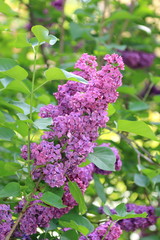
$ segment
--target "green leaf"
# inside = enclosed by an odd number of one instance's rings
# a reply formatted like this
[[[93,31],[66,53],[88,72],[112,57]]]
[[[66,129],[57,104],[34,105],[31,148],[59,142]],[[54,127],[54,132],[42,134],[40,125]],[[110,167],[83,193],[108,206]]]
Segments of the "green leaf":
[[[6,88],[8,90],[12,90],[17,92],[21,92],[27,94],[31,93],[30,92],[30,91],[26,85],[23,81],[15,80],[14,80],[10,82]]]
[[[16,101],[12,101],[11,104],[15,106],[16,106],[22,110],[21,112],[22,112],[26,115],[28,115],[30,112],[30,105],[29,105],[24,102]],[[36,111],[36,109],[34,108],[32,108],[33,111],[32,112]]]
[[[117,221],[122,219],[126,219],[140,217],[145,218],[147,217],[147,213],[145,212],[140,214],[136,214],[134,211],[128,212],[126,211],[126,207],[124,203],[119,204],[116,208],[115,207],[116,214],[112,214],[112,213],[109,208],[108,206],[104,206],[103,209],[106,214],[107,215],[111,217],[113,219],[111,220],[115,220]]]
[[[150,73],[149,72],[150,80],[153,82],[151,83],[158,84],[160,81],[160,77],[158,76],[154,76]]]
[[[136,93],[136,89],[135,88],[131,86],[124,85],[118,88],[118,92],[126,94],[133,95]]]
[[[69,230],[61,234],[61,240],[72,240],[70,239],[74,240],[78,240],[79,239],[78,235],[75,230]]]
[[[36,119],[38,120],[34,121],[34,125],[39,129],[44,129],[42,130],[48,129],[48,125],[49,127],[53,122],[52,118],[42,118],[40,119]]]
[[[8,4],[5,3],[4,0],[0,0],[0,12],[9,16],[15,16],[16,14],[17,13],[13,11]]]
[[[159,236],[157,235],[151,235],[149,236],[140,238],[140,240],[159,240]]]
[[[73,182],[69,181],[68,184],[70,191],[73,197],[79,205],[79,210],[81,214],[83,214],[87,211],[87,207],[86,207],[83,195],[81,191],[76,182]]]
[[[139,170],[143,171],[141,172],[144,173],[148,178],[152,178],[151,179],[157,176],[158,172],[154,170],[148,168],[144,168]]]
[[[28,75],[27,71],[23,68],[17,65],[12,68],[3,72],[3,76],[4,75],[9,77],[20,81],[26,79]]]
[[[124,217],[126,214],[126,207],[124,203],[122,203],[118,205],[115,209],[117,213],[118,216]]]
[[[13,82],[13,79],[9,77],[6,76],[6,77],[0,79],[0,81],[2,84],[5,89],[12,80]]]
[[[13,162],[8,162],[0,161],[0,177],[11,176],[16,174],[17,170],[19,170],[21,168],[20,164]]]
[[[30,43],[33,49],[33,50],[37,49],[35,48],[39,46],[39,43],[36,37],[33,37],[29,39],[29,43]]]
[[[17,62],[12,59],[6,58],[0,58],[0,72],[6,71],[16,66],[17,64],[18,66]]]
[[[12,197],[16,197],[20,195],[20,187],[19,183],[15,182],[11,182],[9,183],[1,190],[0,191],[0,198]]]
[[[74,220],[66,221],[64,221],[60,220],[59,222],[61,226],[62,226],[66,228],[70,228],[74,229],[78,231],[84,235],[87,235],[89,232],[87,228],[86,227],[76,223]]]
[[[108,116],[110,116],[114,114],[116,110],[113,105],[109,103],[108,106],[107,113],[108,111]]]
[[[144,102],[140,101],[135,101],[137,102],[129,102],[129,110],[132,111],[138,111],[147,110],[149,107],[149,105]]]
[[[127,11],[123,10],[121,10],[113,12],[111,16],[108,18],[107,17],[106,23],[116,20],[125,20],[123,19],[132,20],[137,20],[137,16],[135,16],[131,13]]]
[[[87,158],[86,161],[81,163],[78,167],[84,167],[90,164],[90,162]]]
[[[49,224],[49,228],[48,226],[46,230],[48,231],[57,229],[57,220],[56,219],[52,219]]]
[[[89,154],[88,157],[89,161],[93,162],[96,166],[103,170],[110,171],[115,171],[115,166],[116,158],[113,152],[110,148],[106,147],[95,147],[94,150],[94,152]]]
[[[31,30],[33,32],[37,39],[40,44],[47,42],[51,45],[54,45],[57,41],[58,40],[55,36],[51,35],[49,35],[49,33],[48,29],[40,25],[35,25],[37,26],[33,26]]]
[[[149,180],[147,176],[140,174],[135,174],[134,177],[134,183],[139,186],[144,187],[148,186],[149,182]]]
[[[124,131],[137,134],[138,135],[151,139],[157,141],[157,139],[151,128],[146,123],[142,121],[136,121],[122,120],[118,120],[118,130],[120,131]]]
[[[13,79],[21,80],[25,79],[28,75],[27,71],[23,68],[19,66],[15,60],[7,58],[0,58],[0,72],[2,72],[2,74]],[[7,84],[9,83],[5,84],[5,86],[9,85]],[[9,80],[11,80],[10,78]]]
[[[12,137],[15,135],[14,131],[8,128],[4,127],[0,127],[0,140],[11,141]]]
[[[153,183],[155,184],[160,183],[160,175],[158,175],[153,178],[152,179]]]
[[[65,71],[67,70],[62,70],[68,80],[82,82],[80,83],[88,84],[88,81],[81,77],[77,75],[70,72]]]
[[[145,218],[147,217],[147,213],[143,212],[145,213],[137,214],[133,212],[134,211],[128,212],[126,210],[126,205],[123,203],[120,204],[115,208],[116,214],[112,214],[111,216],[112,220],[117,220],[126,219],[140,217]]]
[[[92,38],[91,33],[90,35],[91,28],[86,26],[87,25],[82,24],[78,24],[74,22],[71,22],[70,25],[70,32],[73,40],[79,39],[77,38],[91,40]]]
[[[47,191],[48,192],[45,192],[41,198],[42,201],[48,205],[55,207],[61,209],[59,208],[63,208],[67,207],[62,203],[62,201],[61,197],[51,192]]]
[[[84,217],[74,213],[70,213],[66,214],[59,219],[60,226],[61,224],[63,227],[67,227],[72,228],[80,232],[84,235],[86,235],[93,231],[94,229],[94,227],[87,218]]]
[[[158,208],[155,208],[155,212],[156,216],[160,217],[160,207],[156,207]]]
[[[46,70],[44,74],[47,80],[51,81],[52,80],[68,80],[62,70],[58,68],[54,67],[52,68],[48,68],[50,69]]]
[[[28,136],[28,128],[29,128],[27,124],[28,123],[22,122],[24,121],[17,120],[16,122],[16,126],[15,131],[19,133],[20,135],[24,137]]]
[[[140,214],[130,213],[129,212],[125,215],[127,216],[121,217],[123,216],[119,216],[115,214],[114,213],[111,217],[113,221],[115,221],[125,219],[136,218],[137,217],[146,218],[147,217],[147,213],[145,213],[145,212]]]
[[[99,179],[97,175],[95,174],[94,173],[94,178],[95,188],[97,193],[99,197],[102,201],[104,203],[105,203],[107,199],[106,200],[106,195],[104,191],[104,188]]]
[[[16,48],[20,48],[27,47],[31,46],[31,42],[30,44],[27,38],[27,33],[18,33],[17,36],[17,38],[14,45]]]
[[[17,113],[17,117],[18,116],[20,120],[25,121],[25,120],[29,120],[29,119],[25,114],[21,113]]]
[[[0,122],[3,123],[5,122],[5,118],[4,114],[0,111]]]
[[[109,216],[113,215],[110,210],[108,206],[104,206],[103,209],[104,213]]]
[[[54,67],[52,68],[48,68],[50,69],[46,70],[44,74],[46,78],[48,81],[55,80],[68,80],[81,82],[86,84],[89,82],[87,81],[83,78],[79,76],[74,74],[58,68]]]

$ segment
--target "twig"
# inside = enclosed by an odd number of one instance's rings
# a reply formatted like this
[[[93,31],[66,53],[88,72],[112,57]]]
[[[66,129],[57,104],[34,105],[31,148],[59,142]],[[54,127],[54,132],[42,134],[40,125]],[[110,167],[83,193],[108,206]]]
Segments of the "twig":
[[[154,85],[155,84],[151,82],[148,87],[146,92],[143,98],[143,101],[146,101],[147,98],[150,93],[151,90]]]
[[[20,212],[19,216],[14,224],[11,229],[9,233],[6,237],[5,240],[9,240],[12,235],[14,232],[19,223],[26,211],[30,203],[30,201],[27,201],[23,207],[22,211]],[[32,193],[30,193],[28,199],[32,198],[33,194],[34,195],[38,188],[39,184],[43,177],[43,175],[41,175],[41,176],[37,182],[35,187]]]
[[[64,32],[65,34],[64,28],[65,14],[65,10],[64,12],[66,1],[67,0],[64,0],[63,3],[62,10],[62,14],[61,21],[59,25],[60,31],[60,50],[59,48],[60,52],[60,57],[61,55],[60,59],[60,63],[64,62],[63,61],[62,54],[64,50]]]
[[[16,228],[24,214],[29,204],[29,202],[26,202],[20,214],[19,215],[19,216],[14,224],[11,229],[9,233],[6,237],[5,240],[9,240]]]
[[[136,145],[134,141],[134,143],[132,143],[133,141],[129,139],[123,134],[116,131],[107,126],[106,129],[107,129],[117,134],[127,142],[134,150],[136,152],[138,156],[142,157],[151,164],[158,164],[156,165],[160,166],[160,164],[157,163],[150,158],[151,157],[149,153],[149,157],[144,155],[144,154],[137,149],[134,145]],[[145,153],[148,155],[147,150]],[[138,144],[137,146],[139,147]]]

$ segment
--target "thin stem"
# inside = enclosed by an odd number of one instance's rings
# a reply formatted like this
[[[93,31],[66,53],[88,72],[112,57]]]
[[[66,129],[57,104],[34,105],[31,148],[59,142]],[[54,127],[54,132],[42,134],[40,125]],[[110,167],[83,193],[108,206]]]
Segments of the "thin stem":
[[[127,142],[133,149],[137,154],[138,156],[142,157],[151,164],[155,164],[159,166],[160,164],[157,163],[150,158],[151,157],[149,153],[149,156],[145,156],[142,152],[141,152],[134,146],[135,144],[136,143],[126,137],[125,135],[114,130],[107,126],[106,129],[107,129],[117,134]],[[144,152],[148,155],[147,152],[148,151]],[[137,146],[139,147],[138,144]]]
[[[147,101],[146,100],[151,90],[154,85],[154,83],[150,83],[146,92],[143,98],[143,101]]]
[[[20,214],[19,215],[19,216],[14,224],[11,229],[9,233],[6,237],[5,240],[9,240],[16,228],[24,214],[28,206],[29,202],[26,202]]]
[[[36,91],[47,83],[49,82],[47,81],[46,81],[34,89],[34,92],[36,92]]]
[[[6,237],[5,240],[9,240],[12,235],[14,232],[20,221],[24,215],[30,203],[30,200],[26,201],[25,205],[24,205],[22,210],[19,215],[16,221],[12,227],[9,233]],[[30,193],[28,199],[32,198],[33,194],[34,195],[38,188],[39,184],[43,177],[43,175],[41,175],[41,176],[36,184],[36,185],[32,193]]]
[[[65,13],[64,9],[65,9],[66,0],[64,0],[63,3],[62,10],[62,14],[61,21],[59,25],[60,31],[60,50],[59,48],[60,52],[60,56],[61,54],[62,55],[64,50],[64,37],[65,33],[64,26],[65,17]],[[61,64],[63,59],[62,56],[60,58],[60,62]]]

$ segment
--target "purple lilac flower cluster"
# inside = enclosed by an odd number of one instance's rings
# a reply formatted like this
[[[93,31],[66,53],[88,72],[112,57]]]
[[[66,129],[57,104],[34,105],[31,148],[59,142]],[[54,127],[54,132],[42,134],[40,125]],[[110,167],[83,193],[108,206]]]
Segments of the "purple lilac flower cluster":
[[[108,119],[106,111],[108,103],[115,102],[118,96],[116,90],[121,84],[122,75],[119,70],[124,68],[122,58],[116,54],[107,55],[103,58],[108,62],[101,70],[97,71],[97,64],[95,56],[91,56],[85,53],[75,64],[75,68],[78,68],[82,71],[76,71],[76,74],[85,76],[89,84],[85,84],[77,82],[68,81],[65,85],[59,86],[58,91],[55,95],[59,105],[55,106],[50,104],[40,109],[40,116],[43,118],[48,117],[52,117],[53,121],[50,131],[47,132],[42,136],[43,140],[40,144],[31,143],[31,157],[34,161],[32,174],[34,179],[38,179],[43,174],[43,180],[52,187],[59,187],[64,185],[67,180],[65,176],[77,171],[77,166],[84,161],[90,152],[93,152],[93,148],[97,145],[94,141],[98,138],[98,130],[100,127],[104,127]],[[27,146],[22,146],[22,155],[23,159],[27,159]],[[121,164],[119,160],[117,160],[117,169],[119,169]],[[43,165],[41,168],[35,168],[39,165]]]
[[[79,68],[79,70],[73,73],[85,77],[89,84],[69,81],[65,84],[58,87],[58,92],[54,94],[59,104],[56,106],[50,104],[41,108],[40,115],[42,118],[49,117],[53,118],[53,123],[50,128],[50,131],[44,133],[41,144],[31,143],[31,153],[30,157],[33,161],[33,166],[32,175],[33,179],[38,179],[41,177],[43,181],[47,183],[51,187],[59,187],[63,186],[64,192],[62,199],[63,204],[67,206],[66,208],[58,209],[54,207],[46,207],[38,205],[39,200],[35,200],[27,210],[20,222],[20,231],[26,234],[30,235],[36,232],[37,227],[46,227],[52,218],[60,218],[61,216],[69,211],[77,204],[69,190],[68,183],[68,179],[77,183],[83,193],[84,193],[89,184],[92,179],[92,175],[94,171],[94,165],[92,164],[82,168],[78,167],[78,165],[85,161],[86,158],[96,145],[95,141],[98,136],[98,130],[100,127],[104,127],[108,119],[106,111],[109,103],[115,102],[118,96],[116,90],[121,84],[122,75],[119,70],[124,69],[124,65],[121,57],[116,54],[106,55],[104,59],[108,62],[101,70],[97,71],[96,67],[97,67],[96,57],[85,54],[76,62],[75,68]],[[26,160],[28,155],[27,146],[23,146],[21,156]],[[120,165],[118,161],[117,166]]]
[[[118,51],[121,53],[124,63],[131,68],[136,69],[146,68],[151,66],[155,57],[156,56],[152,53],[149,53],[141,51],[129,50],[126,50],[122,51]]]
[[[140,228],[142,229],[147,228],[151,225],[155,224],[157,219],[157,217],[155,215],[155,211],[154,207],[150,206],[141,205],[131,204],[126,204],[127,212],[129,212],[133,211],[137,214],[139,214],[145,212],[148,214],[147,218],[142,218],[136,217],[138,218],[124,219],[119,221],[118,223],[121,227],[123,230],[128,231],[135,231],[135,230]]]
[[[62,11],[64,2],[64,0],[55,0],[51,2],[51,6],[52,6],[58,10],[58,11]]]
[[[110,143],[104,143],[99,146],[100,147],[109,147],[113,152],[116,158],[115,166],[115,170],[117,171],[121,170],[122,165],[122,161],[121,161],[119,153],[117,148],[113,147],[110,147]],[[95,165],[94,166],[94,172],[98,174],[104,175],[108,175],[109,174],[113,172],[111,171],[107,171],[100,169]]]
[[[13,224],[12,216],[10,206],[5,204],[0,204],[0,238],[1,240],[5,240],[6,235],[8,234],[11,229],[11,228]]]
[[[126,204],[126,208],[127,212],[129,212],[133,211],[137,214],[140,214],[145,212],[148,214],[147,218],[136,217],[134,218],[120,220],[117,222],[120,226],[122,230],[129,231],[135,231],[135,230],[140,228],[142,229],[147,228],[151,225],[155,224],[157,219],[156,215],[155,214],[155,210],[153,206],[138,205],[134,204]],[[103,207],[100,207],[98,211],[100,212],[98,213],[104,214]],[[113,213],[111,214],[116,214],[116,213],[115,209],[111,209],[109,210]]]
[[[30,204],[21,220],[19,225],[14,233],[14,237],[18,237],[29,236],[37,232],[37,227],[43,227],[41,228],[48,227],[49,225],[49,223],[51,219],[59,217],[64,214],[68,212],[71,209],[65,208],[60,209],[53,207],[47,207],[40,205],[40,204],[44,203],[38,198],[42,197],[43,194],[41,193],[38,195],[32,197],[36,199],[34,201],[30,202]],[[23,198],[15,208],[15,212],[17,213],[21,212],[24,205],[26,201]]]
[[[122,231],[119,225],[114,222],[110,221],[108,221],[103,224],[99,225],[93,232],[88,235],[86,236],[88,237],[82,236],[78,239],[81,240],[88,240],[86,239],[93,240],[117,240],[120,236],[122,233]]]

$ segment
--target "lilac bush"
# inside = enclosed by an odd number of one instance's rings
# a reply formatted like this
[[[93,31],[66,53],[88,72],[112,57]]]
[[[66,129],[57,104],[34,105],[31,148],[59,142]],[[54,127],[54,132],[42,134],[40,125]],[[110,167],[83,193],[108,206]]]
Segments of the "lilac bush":
[[[84,53],[75,65],[76,70],[73,73],[88,80],[87,84],[79,82],[68,81],[67,83],[58,87],[58,92],[54,94],[58,104],[56,106],[51,104],[41,107],[39,116],[44,119],[49,117],[53,120],[48,131],[44,132],[41,143],[31,143],[29,150],[27,145],[22,146],[21,151],[21,156],[26,162],[28,159],[32,162],[31,169],[31,177],[33,181],[42,184],[42,190],[39,184],[29,196],[31,200],[24,198],[18,203],[13,212],[15,214],[22,214],[17,223],[13,220],[10,213],[10,209],[7,205],[1,204],[2,218],[0,224],[2,238],[3,240],[15,225],[13,235],[15,238],[28,239],[33,235],[37,233],[37,228],[48,228],[51,220],[60,218],[79,204],[72,195],[69,186],[69,182],[75,182],[83,195],[89,185],[94,173],[107,175],[113,172],[99,169],[95,164],[91,163],[83,167],[78,166],[85,162],[88,155],[93,152],[95,147],[99,145],[95,142],[99,135],[99,129],[105,127],[109,119],[107,115],[108,104],[116,101],[119,93],[115,90],[122,84],[122,75],[120,71],[124,69],[122,57],[115,54],[105,56],[106,65],[97,71],[98,64],[95,56]],[[92,232],[85,236],[80,236],[79,240],[91,239],[89,240],[99,239],[114,240],[118,239],[122,232],[122,229],[127,230],[136,230],[140,223],[143,228],[155,223],[156,219],[153,208],[144,206],[141,209],[134,205],[127,204],[127,211],[135,210],[135,213],[144,212],[148,212],[148,218],[144,219],[138,218],[121,220],[117,223],[111,221],[107,221],[103,224],[101,224]],[[62,197],[62,202],[65,208],[59,208],[52,206],[43,203],[43,189],[45,184],[50,188],[60,188],[63,190]],[[109,143],[104,143],[98,147],[105,147],[110,148],[116,158],[115,169],[117,171],[121,170],[122,162],[118,151],[115,147],[111,147]]]

